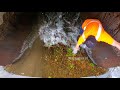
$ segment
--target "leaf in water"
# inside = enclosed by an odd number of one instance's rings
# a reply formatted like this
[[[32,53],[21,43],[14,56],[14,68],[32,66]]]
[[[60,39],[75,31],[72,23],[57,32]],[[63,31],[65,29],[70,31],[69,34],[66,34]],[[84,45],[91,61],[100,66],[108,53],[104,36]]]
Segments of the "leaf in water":
[[[90,66],[94,67],[95,65],[96,64],[90,63]]]
[[[67,48],[67,52],[66,56],[73,56],[72,49],[71,48]]]

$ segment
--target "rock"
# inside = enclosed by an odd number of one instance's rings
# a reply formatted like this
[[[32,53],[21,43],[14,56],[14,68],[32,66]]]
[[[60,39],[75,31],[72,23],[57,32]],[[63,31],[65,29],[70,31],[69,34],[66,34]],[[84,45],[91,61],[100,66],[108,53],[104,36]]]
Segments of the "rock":
[[[92,53],[90,57],[92,57],[94,61],[97,65],[102,67],[107,68],[118,66],[120,65],[120,57],[118,56],[117,55],[114,51],[112,47],[112,46],[109,45],[105,43],[99,42],[101,43],[97,43],[96,45],[97,46],[92,49],[92,51],[91,49]]]

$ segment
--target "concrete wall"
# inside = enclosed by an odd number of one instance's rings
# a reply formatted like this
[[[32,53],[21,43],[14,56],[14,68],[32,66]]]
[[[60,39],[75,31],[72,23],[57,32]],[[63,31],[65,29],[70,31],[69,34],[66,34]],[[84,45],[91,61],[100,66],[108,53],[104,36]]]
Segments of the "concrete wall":
[[[0,12],[0,26],[3,22],[3,15],[6,13],[4,12]]]

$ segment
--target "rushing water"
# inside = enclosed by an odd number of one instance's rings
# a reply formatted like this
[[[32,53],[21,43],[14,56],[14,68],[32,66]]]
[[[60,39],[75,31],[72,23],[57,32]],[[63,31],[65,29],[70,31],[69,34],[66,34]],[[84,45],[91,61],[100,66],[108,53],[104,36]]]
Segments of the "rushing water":
[[[80,17],[80,13],[66,13],[68,12],[64,13],[60,12],[56,13],[50,12],[52,13],[45,13],[46,18],[47,18],[45,22],[44,20],[44,25],[42,25],[39,29],[39,35],[41,40],[44,41],[45,45],[45,46],[50,47],[51,45],[55,45],[56,44],[61,43],[65,45],[70,45],[76,42],[76,38],[79,33],[79,27],[81,22],[80,19],[81,21]]]
[[[72,47],[76,44],[77,40],[77,36],[79,35],[79,28],[81,24],[81,20],[82,21],[80,17],[80,13],[78,12],[63,12],[65,13],[61,12],[50,12],[42,13],[43,12],[39,13],[38,21],[37,21],[38,23],[33,25],[33,29],[32,31],[28,36],[24,42],[21,50],[21,54],[15,59],[17,59],[22,56],[22,55],[27,48],[31,48],[33,43],[38,36],[39,36],[40,40],[42,40],[44,42],[44,46],[49,47],[53,46],[51,45],[56,45],[60,43],[64,45],[66,45]]]

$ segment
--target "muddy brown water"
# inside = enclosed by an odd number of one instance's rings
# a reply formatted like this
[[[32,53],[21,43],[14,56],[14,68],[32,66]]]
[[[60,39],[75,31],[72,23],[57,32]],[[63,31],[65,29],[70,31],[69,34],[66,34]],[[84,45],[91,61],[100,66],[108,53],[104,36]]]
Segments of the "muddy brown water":
[[[53,54],[51,50],[50,52],[50,49],[46,47],[44,47],[44,43],[41,41],[39,37],[34,41],[32,48],[27,49],[23,55],[18,61],[11,65],[6,66],[6,70],[9,72],[10,72],[21,75],[36,77],[49,77],[45,75],[49,75],[48,74],[47,70],[48,71],[52,68],[49,63],[48,61],[53,57],[51,57]]]
[[[6,65],[6,70],[9,72],[16,74],[35,77],[40,77],[51,78],[49,77],[56,78],[73,78],[94,75],[99,75],[104,73],[107,71],[103,68],[95,66],[91,66],[91,61],[90,63],[88,59],[86,60],[76,61],[72,60],[68,60],[68,58],[66,58],[65,54],[62,53],[66,53],[62,50],[63,51],[59,51],[59,49],[54,47],[52,48],[50,48],[44,47],[44,43],[41,41],[40,41],[39,37],[38,37],[33,44],[32,48],[27,49],[26,51],[20,59],[15,63],[11,65],[7,66]]]
[[[27,50],[24,55],[20,58],[20,60],[16,62],[16,63],[11,66],[10,65],[10,69],[8,66],[7,70],[11,72],[11,70],[14,74],[15,73],[22,75],[31,76],[37,76],[35,77],[39,76],[43,76],[42,75],[43,68],[42,68],[44,64],[43,60],[41,59],[45,59],[46,54],[50,53],[49,52],[48,50],[46,53],[47,48],[44,47],[43,49],[43,43],[39,41],[41,40],[38,38],[34,43],[32,48]]]

